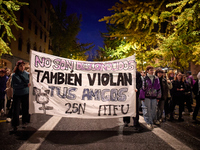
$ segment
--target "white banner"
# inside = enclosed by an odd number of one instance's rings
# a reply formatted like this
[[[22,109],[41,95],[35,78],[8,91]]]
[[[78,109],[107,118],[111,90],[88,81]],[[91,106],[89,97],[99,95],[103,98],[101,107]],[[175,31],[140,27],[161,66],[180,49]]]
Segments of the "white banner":
[[[113,61],[100,62],[82,61],[72,60],[31,50],[30,75],[31,86],[29,89],[29,96],[30,105],[29,109],[30,113],[42,113],[52,115],[58,115],[63,117],[84,118],[114,118],[128,116],[136,116],[136,94],[135,90],[136,76],[136,69],[135,56],[127,57],[129,58]]]

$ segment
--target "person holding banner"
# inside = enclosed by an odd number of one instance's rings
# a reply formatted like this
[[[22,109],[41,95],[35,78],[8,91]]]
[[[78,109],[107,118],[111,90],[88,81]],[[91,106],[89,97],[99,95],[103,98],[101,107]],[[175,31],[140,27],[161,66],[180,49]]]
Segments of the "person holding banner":
[[[140,90],[142,86],[142,80],[140,72],[136,71],[136,91],[135,89],[136,93],[136,117],[133,117],[134,125],[133,125],[135,128],[135,130],[138,130],[140,126],[139,121],[139,96]],[[130,122],[130,117],[123,117],[124,126],[127,127]]]
[[[143,115],[144,119],[147,124],[147,128],[149,129],[153,129],[153,123],[155,123],[156,119],[156,115],[157,103],[161,97],[161,91],[159,78],[154,75],[153,76],[154,69],[152,66],[148,66],[146,69],[147,74],[143,81],[142,88],[140,91],[140,95],[139,97],[141,101],[142,99],[142,103]]]
[[[30,122],[29,107],[29,86],[31,85],[29,82],[29,73],[25,71],[25,65],[24,61],[20,60],[16,63],[16,65],[13,72],[14,72],[12,76],[11,86],[13,87],[13,117],[11,123],[13,128],[13,132],[17,131],[17,126],[19,125],[19,121],[20,105],[21,103],[22,109],[22,123],[24,128],[28,122],[29,123]]]

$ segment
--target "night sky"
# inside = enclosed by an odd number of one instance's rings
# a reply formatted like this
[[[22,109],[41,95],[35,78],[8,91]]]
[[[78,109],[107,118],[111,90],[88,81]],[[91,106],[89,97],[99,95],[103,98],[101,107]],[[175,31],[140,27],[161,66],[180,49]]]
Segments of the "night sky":
[[[115,3],[115,2],[119,2],[119,0],[66,0],[67,5],[68,7],[67,11],[67,15],[71,14],[72,13],[77,13],[77,15],[82,14],[81,30],[78,35],[77,38],[78,38],[80,43],[93,43],[96,45],[95,46],[92,51],[93,51],[93,55],[95,55],[95,50],[99,49],[98,48],[98,46],[103,47],[103,39],[101,36],[100,32],[107,32],[106,27],[106,23],[104,22],[99,22],[97,21],[105,16],[110,16],[112,13],[108,9],[112,7]],[[51,0],[52,4],[55,6],[58,2],[58,0]]]

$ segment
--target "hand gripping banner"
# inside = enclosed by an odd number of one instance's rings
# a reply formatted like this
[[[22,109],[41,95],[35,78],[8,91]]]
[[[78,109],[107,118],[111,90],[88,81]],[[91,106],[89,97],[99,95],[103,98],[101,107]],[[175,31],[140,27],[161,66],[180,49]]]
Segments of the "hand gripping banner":
[[[127,57],[129,58],[119,60],[102,62],[82,61],[68,59],[35,51],[31,50],[30,77],[31,86],[29,89],[29,109],[30,113],[41,113],[66,117],[95,119],[100,118],[116,118],[128,116],[136,116],[136,91],[135,93],[136,85],[136,69],[135,56]]]

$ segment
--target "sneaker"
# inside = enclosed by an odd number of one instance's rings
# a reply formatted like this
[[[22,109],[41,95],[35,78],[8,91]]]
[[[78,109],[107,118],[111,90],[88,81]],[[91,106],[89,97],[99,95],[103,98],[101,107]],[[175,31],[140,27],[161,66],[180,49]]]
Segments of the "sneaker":
[[[146,127],[150,130],[154,129],[153,128],[151,124],[147,124]]]
[[[8,123],[12,122],[11,121],[11,118],[7,118],[6,121]]]
[[[160,123],[157,119],[156,121],[154,121],[155,126],[156,125],[160,125]]]

